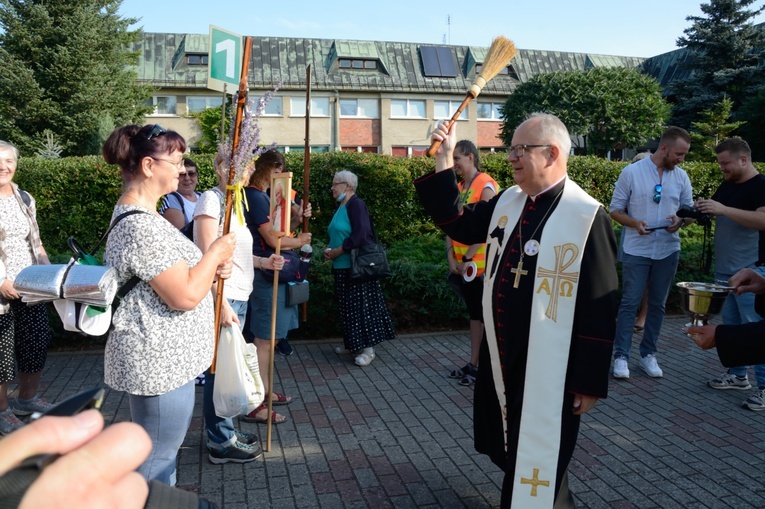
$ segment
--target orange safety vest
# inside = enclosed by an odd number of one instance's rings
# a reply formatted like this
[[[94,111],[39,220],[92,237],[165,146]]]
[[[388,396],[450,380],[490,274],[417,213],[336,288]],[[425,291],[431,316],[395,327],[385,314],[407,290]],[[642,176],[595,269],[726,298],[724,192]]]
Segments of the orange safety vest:
[[[499,187],[496,181],[486,173],[481,172],[476,175],[471,184],[469,189],[463,190],[464,180],[459,183],[459,188],[463,205],[475,203],[481,200],[481,195],[483,190],[489,183],[493,184],[495,192],[499,192]],[[482,244],[480,249],[473,255],[472,260],[476,265],[477,269],[476,277],[480,277],[485,272],[485,263],[486,245]],[[470,246],[458,242],[454,239],[452,242],[455,259],[460,262]]]

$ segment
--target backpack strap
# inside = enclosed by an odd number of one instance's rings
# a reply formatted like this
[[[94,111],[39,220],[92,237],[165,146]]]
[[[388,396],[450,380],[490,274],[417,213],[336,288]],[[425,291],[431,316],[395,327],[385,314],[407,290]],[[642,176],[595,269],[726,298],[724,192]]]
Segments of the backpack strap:
[[[24,204],[28,207],[30,207],[32,199],[30,194],[27,192],[23,190],[19,189],[19,193]]]

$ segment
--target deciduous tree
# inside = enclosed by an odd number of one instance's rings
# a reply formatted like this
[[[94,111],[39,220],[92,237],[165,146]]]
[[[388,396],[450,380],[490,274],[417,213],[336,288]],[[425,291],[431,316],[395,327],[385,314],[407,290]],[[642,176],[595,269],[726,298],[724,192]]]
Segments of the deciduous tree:
[[[527,82],[519,86],[507,100],[502,110],[504,121],[502,135],[508,145],[512,137],[512,130],[530,114],[539,111],[555,114],[566,124],[571,135],[582,139],[581,146],[591,153],[638,146],[659,135],[669,116],[669,106],[662,97],[658,81],[636,69],[618,68],[596,68],[585,71],[561,72],[536,75]]]

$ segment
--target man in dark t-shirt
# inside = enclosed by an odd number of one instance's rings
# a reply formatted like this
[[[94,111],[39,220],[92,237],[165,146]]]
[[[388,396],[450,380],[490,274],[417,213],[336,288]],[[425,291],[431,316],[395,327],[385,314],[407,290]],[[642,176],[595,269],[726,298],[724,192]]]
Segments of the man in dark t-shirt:
[[[747,142],[739,138],[732,138],[719,143],[715,149],[724,180],[711,199],[698,200],[697,206],[701,212],[716,216],[715,239],[715,279],[726,281],[742,268],[751,268],[765,276],[765,178],[751,163],[751,151]],[[726,299],[721,315],[725,325],[735,325],[760,321],[761,317],[755,311],[753,293],[738,295],[731,293]],[[747,376],[748,365],[731,368],[719,377],[708,381],[708,385],[715,389],[747,390],[752,388]],[[758,389],[742,403],[742,407],[757,411],[765,410],[765,365],[755,365],[754,370]]]

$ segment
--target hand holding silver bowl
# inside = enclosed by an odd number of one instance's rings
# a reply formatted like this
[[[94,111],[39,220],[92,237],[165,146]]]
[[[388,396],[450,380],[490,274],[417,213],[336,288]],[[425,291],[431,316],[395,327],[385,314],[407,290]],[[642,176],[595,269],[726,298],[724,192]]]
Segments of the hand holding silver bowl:
[[[676,283],[681,296],[681,306],[684,312],[689,315],[692,321],[686,326],[700,326],[707,325],[710,319],[721,312],[724,303],[730,291],[734,289],[733,287],[716,283],[684,282]]]

